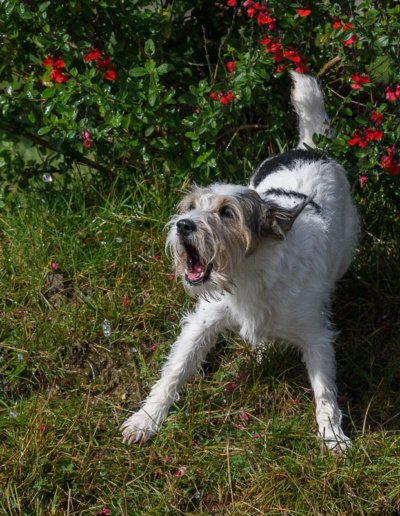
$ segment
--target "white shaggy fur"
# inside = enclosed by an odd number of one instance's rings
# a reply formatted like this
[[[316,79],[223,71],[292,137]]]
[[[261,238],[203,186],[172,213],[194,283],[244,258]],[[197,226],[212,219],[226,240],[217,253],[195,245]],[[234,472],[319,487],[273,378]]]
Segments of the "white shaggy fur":
[[[182,385],[201,365],[220,332],[233,329],[253,345],[268,340],[286,341],[298,347],[302,353],[314,393],[319,434],[329,448],[338,453],[351,443],[341,429],[342,416],[336,400],[334,343],[335,335],[329,320],[330,300],[335,283],[349,267],[357,240],[359,219],[351,198],[345,170],[337,163],[305,151],[292,151],[286,155],[289,164],[264,161],[254,173],[248,187],[218,184],[203,189],[195,188],[182,202],[181,213],[172,217],[167,243],[171,247],[178,271],[188,292],[200,298],[195,311],[182,319],[182,333],[173,346],[162,371],[161,377],[151,390],[141,409],[126,420],[122,427],[124,440],[130,442],[145,441],[159,430]],[[322,93],[316,79],[293,72],[294,85],[292,101],[299,118],[300,138],[298,149],[313,145],[312,134],[329,132],[328,118],[324,108]],[[279,165],[265,172],[272,162]]]

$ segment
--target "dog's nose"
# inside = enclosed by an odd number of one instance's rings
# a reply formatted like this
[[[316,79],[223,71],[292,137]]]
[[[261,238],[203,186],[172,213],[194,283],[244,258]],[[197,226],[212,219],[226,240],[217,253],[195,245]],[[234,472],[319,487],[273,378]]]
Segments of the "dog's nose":
[[[182,219],[177,222],[177,229],[178,233],[182,236],[186,236],[195,231],[196,231],[196,224],[190,219]]]

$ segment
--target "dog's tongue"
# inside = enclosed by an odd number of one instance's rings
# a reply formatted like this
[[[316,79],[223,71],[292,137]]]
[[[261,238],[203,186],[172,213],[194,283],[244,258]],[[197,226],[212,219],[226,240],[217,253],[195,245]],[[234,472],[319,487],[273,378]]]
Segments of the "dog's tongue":
[[[202,263],[198,260],[196,260],[192,265],[192,267],[187,269],[187,277],[191,280],[195,280],[193,281],[200,279],[200,278],[204,272],[204,267]]]

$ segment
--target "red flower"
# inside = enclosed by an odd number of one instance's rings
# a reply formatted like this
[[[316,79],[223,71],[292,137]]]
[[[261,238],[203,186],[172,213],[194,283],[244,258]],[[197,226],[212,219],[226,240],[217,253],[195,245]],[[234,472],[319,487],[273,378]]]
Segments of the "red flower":
[[[356,83],[351,85],[351,88],[355,90],[360,90],[361,88],[361,84],[369,83],[370,81],[367,74],[364,74],[361,78],[358,72],[354,75],[350,75],[351,79]]]
[[[227,5],[230,6],[236,6],[237,3],[236,0],[228,0]]]
[[[251,18],[253,18],[256,11],[251,6],[247,11],[247,15]]]
[[[294,62],[298,63],[301,61],[300,54],[299,56],[298,52],[294,51],[292,47],[291,46],[289,51],[284,51],[284,56],[288,58],[290,60]]]
[[[396,96],[391,87],[387,87],[386,90],[386,98],[390,101],[394,101],[396,100]]]
[[[210,96],[213,100],[218,100],[218,97],[216,92],[212,92]]]
[[[54,68],[56,69],[53,69],[50,75],[50,77],[51,79],[57,81],[55,82],[61,83],[65,82],[68,80],[68,76],[67,76],[58,68]]]
[[[260,38],[259,41],[260,44],[263,45],[268,45],[271,41],[272,40],[266,37],[265,38],[265,39]]]
[[[380,139],[383,135],[383,132],[382,132],[368,128],[364,130],[365,136],[366,141],[376,140]]]
[[[68,76],[64,74],[62,70],[65,65],[64,61],[59,56],[58,60],[51,56],[47,56],[47,59],[42,62],[44,66],[52,66],[53,69],[50,74],[50,78],[58,83],[62,83],[68,81]]]
[[[111,81],[115,80],[116,76],[116,69],[111,65],[109,56],[107,53],[105,59],[98,59],[96,65],[96,71],[99,72],[99,71],[103,73],[103,75],[106,79]]]
[[[288,65],[280,65],[276,70],[276,72],[277,74],[282,72],[287,66]]]
[[[398,175],[399,171],[399,164],[397,160],[394,155],[396,147],[393,144],[392,148],[388,148],[387,150],[389,155],[382,158],[381,161],[381,165],[392,175]]]
[[[222,103],[225,105],[228,105],[229,101],[234,98],[233,94],[233,90],[230,90],[227,96],[226,96],[224,92],[221,92],[220,101]]]
[[[45,66],[51,66],[53,64],[54,60],[54,58],[50,56],[47,56],[47,60],[45,60],[41,63]]]
[[[296,11],[299,15],[303,17],[307,17],[311,12],[311,10],[303,9],[296,9]]]
[[[273,22],[273,19],[268,16],[268,15],[261,13],[260,12],[257,16],[257,20],[260,27],[261,25]]]
[[[374,125],[376,126],[383,121],[380,119],[383,117],[382,113],[376,114],[375,108],[371,113],[371,120],[374,121]]]
[[[354,138],[349,140],[348,139],[348,144],[352,146],[356,145],[357,143],[360,147],[364,148],[366,144],[366,141],[361,134],[360,130],[357,129],[355,134],[353,134],[350,136]]]
[[[84,56],[85,61],[89,62],[93,60],[97,60],[97,59],[101,58],[101,52],[96,48],[89,48],[88,53],[85,57]]]
[[[227,68],[230,73],[231,78],[233,78],[234,67],[236,62],[236,61],[232,62],[227,62],[226,65]]]
[[[350,38],[345,41],[341,41],[344,46],[347,46],[359,40],[356,34],[353,34]],[[342,25],[339,20],[335,18],[336,23],[333,26],[334,30],[339,29],[337,28],[342,27]],[[343,26],[343,32],[347,30],[355,28],[350,24],[348,23]]]
[[[280,40],[277,38],[276,37],[273,41],[267,44],[267,48],[265,50],[266,53],[272,52],[270,53],[276,53],[278,49],[282,48],[282,44],[277,42]]]
[[[128,299],[126,295],[124,295],[123,300],[122,302],[123,306],[127,306],[129,305],[131,301]]]
[[[299,73],[306,73],[307,71],[307,61],[306,57],[302,57],[304,58],[301,58],[301,61],[296,68],[295,71]]]

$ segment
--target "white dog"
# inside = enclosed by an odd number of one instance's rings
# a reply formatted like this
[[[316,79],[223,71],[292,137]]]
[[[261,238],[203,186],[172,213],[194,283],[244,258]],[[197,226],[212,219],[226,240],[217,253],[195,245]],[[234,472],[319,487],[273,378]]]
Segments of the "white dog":
[[[312,134],[325,134],[329,129],[329,120],[325,111],[323,95],[315,78],[293,72],[292,102],[298,115],[300,142],[297,149],[265,160],[254,172],[248,186],[216,183],[204,188],[194,186],[179,205],[179,214],[172,217],[167,242],[173,254],[176,270],[189,294],[200,298],[195,311],[182,319],[183,328],[162,370],[161,378],[153,387],[142,408],[122,424],[124,442],[145,441],[158,432],[183,383],[200,367],[220,332],[235,330],[254,346],[267,340],[281,340],[297,346],[303,355],[315,397],[319,435],[330,449],[339,452],[351,444],[341,429],[342,412],[338,408],[335,381],[334,333],[329,318],[331,298],[335,283],[349,267],[355,248],[359,227],[359,216],[352,202],[346,172],[340,165],[319,153],[304,148],[313,146]]]

